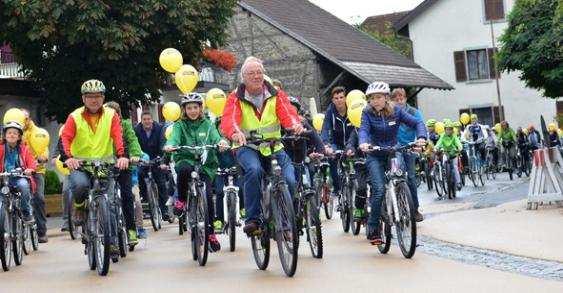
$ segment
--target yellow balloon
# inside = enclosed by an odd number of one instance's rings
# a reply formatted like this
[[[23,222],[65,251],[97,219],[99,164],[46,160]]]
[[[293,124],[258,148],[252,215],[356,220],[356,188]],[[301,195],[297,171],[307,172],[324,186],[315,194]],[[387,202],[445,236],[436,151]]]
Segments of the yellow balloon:
[[[165,137],[168,141],[170,138],[172,133],[173,127],[174,124],[171,124],[166,128],[165,133]]]
[[[24,126],[25,118],[25,114],[18,108],[12,108],[8,110],[7,110],[5,114],[4,113],[3,123],[6,124],[9,122],[15,122],[19,123],[22,127]]]
[[[37,128],[32,134],[29,142],[32,148],[35,152],[35,153],[40,154],[44,153],[47,149],[49,145],[50,138],[49,134],[45,129],[41,128]]]
[[[529,131],[528,132],[528,128],[523,128],[523,130],[522,130],[525,135],[528,135]]]
[[[323,124],[325,116],[324,114],[320,113],[319,113],[313,116],[313,126],[316,130],[320,132],[322,129]]]
[[[173,102],[168,102],[163,105],[162,110],[162,114],[166,121],[171,122],[173,122],[179,119],[181,115],[181,109],[179,105],[177,103]]]
[[[445,129],[445,126],[443,122],[437,122],[435,125],[435,129],[436,133],[440,135],[444,133]]]
[[[347,115],[348,120],[356,127],[359,128],[361,123],[361,119],[363,110],[367,104],[366,100],[360,99],[356,99],[348,106]]]
[[[226,103],[227,98],[225,92],[222,90],[218,88],[213,88],[207,92],[205,100],[206,107],[210,110],[211,113],[217,117],[221,117]]]
[[[558,129],[555,123],[551,122],[553,123],[549,123],[547,127],[549,132],[553,132],[557,130]]]
[[[346,103],[347,107],[348,107],[358,99],[365,100],[365,95],[362,91],[358,90],[353,90],[349,92],[346,97]]]
[[[199,80],[199,75],[197,71],[193,66],[189,65],[183,65],[175,74],[175,82],[180,91],[185,94],[192,92],[196,87]]]
[[[160,54],[159,58],[159,62],[162,68],[168,72],[173,73],[177,72],[179,70],[183,63],[183,59],[181,53],[177,50],[173,48],[168,48],[164,50]]]
[[[460,116],[460,117],[459,121],[464,125],[465,125],[469,124],[470,120],[470,115],[467,113],[462,113]]]
[[[69,169],[64,167],[63,162],[60,161],[60,155],[56,158],[55,165],[56,168],[62,175],[67,176],[70,174],[70,170]]]

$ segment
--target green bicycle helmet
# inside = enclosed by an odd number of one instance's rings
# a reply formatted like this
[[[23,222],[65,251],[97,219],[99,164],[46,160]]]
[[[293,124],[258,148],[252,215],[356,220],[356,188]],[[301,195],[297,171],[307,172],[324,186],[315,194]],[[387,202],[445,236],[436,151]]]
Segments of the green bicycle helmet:
[[[437,119],[429,119],[428,121],[427,119],[426,126],[429,127],[434,127],[437,121],[435,120]]]

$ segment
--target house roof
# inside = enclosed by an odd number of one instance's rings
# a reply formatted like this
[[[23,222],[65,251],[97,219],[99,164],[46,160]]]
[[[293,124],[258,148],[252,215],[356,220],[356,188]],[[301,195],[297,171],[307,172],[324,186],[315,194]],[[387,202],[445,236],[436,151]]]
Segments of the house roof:
[[[394,24],[408,14],[411,11],[403,11],[401,12],[396,12],[388,14],[378,15],[372,16],[365,19],[361,26],[368,28],[372,30],[376,30],[381,33],[385,33],[387,28],[387,24],[390,24],[392,29]]]
[[[241,0],[238,5],[259,17],[310,48],[314,51],[367,83],[384,78],[379,73],[365,74],[370,68],[392,66],[397,70],[395,79],[389,82],[393,86],[415,86],[445,89],[453,89],[453,87],[425,70],[411,60],[401,55],[364,33],[310,2],[306,0]],[[422,75],[427,77],[421,80],[417,79]],[[351,63],[355,65],[354,68],[350,67]],[[412,75],[414,71],[419,74]]]
[[[439,0],[425,0],[420,4],[412,10],[409,13],[399,20],[395,22],[393,26],[396,31],[398,31],[411,22],[411,21],[438,1]]]

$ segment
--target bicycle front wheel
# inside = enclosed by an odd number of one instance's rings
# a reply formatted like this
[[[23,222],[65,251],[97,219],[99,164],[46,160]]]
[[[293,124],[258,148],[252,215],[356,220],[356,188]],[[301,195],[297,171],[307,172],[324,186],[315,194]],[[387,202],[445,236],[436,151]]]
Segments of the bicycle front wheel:
[[[22,219],[16,213],[12,213],[12,227],[14,236],[12,240],[12,248],[14,256],[14,263],[17,265],[21,265],[23,260],[24,248],[24,228]]]
[[[391,233],[390,218],[387,212],[386,203],[385,197],[382,203],[382,208],[381,215],[379,221],[379,227],[382,239],[382,244],[378,244],[378,249],[381,254],[386,254],[389,252],[391,244],[392,235]]]
[[[305,211],[306,229],[307,237],[313,258],[323,258],[323,243],[321,223],[320,221],[319,212],[314,195],[311,195],[305,205]]]
[[[192,229],[191,231],[193,244],[192,245],[195,250],[195,255],[200,266],[205,266],[207,259],[208,255],[209,227],[208,217],[207,200],[203,191],[199,188],[197,188],[198,193],[196,199],[197,203],[193,203],[195,198],[190,199],[196,208],[191,210],[195,213],[190,215],[192,223]]]
[[[348,234],[350,227],[350,222],[351,217],[350,212],[348,199],[349,195],[348,194],[349,190],[346,186],[342,186],[342,190],[340,210],[340,215],[343,231]]]
[[[396,225],[399,246],[405,258],[411,258],[414,254],[416,249],[417,237],[416,221],[414,215],[414,207],[411,195],[408,187],[405,182],[400,182],[395,186],[396,190],[397,202],[399,215],[398,216],[398,221]]]
[[[95,261],[96,261],[96,268],[98,275],[105,276],[109,272],[110,260],[110,247],[111,243],[110,224],[110,215],[108,203],[106,198],[102,196],[99,196],[96,201],[96,217],[94,220],[94,233],[93,237]]]
[[[228,201],[228,214],[227,231],[229,238],[230,251],[232,252],[235,251],[236,245],[236,228],[237,224],[236,215],[237,211],[236,210],[236,203],[237,197],[235,193],[232,193],[227,195]]]
[[[291,196],[286,185],[282,185],[278,187],[277,194],[273,196],[272,209],[276,225],[275,226],[275,238],[277,243],[279,255],[283,270],[288,277],[291,277],[295,274],[297,266],[298,254],[299,237],[297,232],[295,214],[293,207]]]
[[[159,196],[157,187],[155,181],[149,180],[147,186],[147,199],[149,204],[149,208],[151,223],[155,232],[161,229],[162,225],[162,217],[160,209],[158,202],[158,198]]]
[[[11,228],[12,226],[10,222],[11,219],[9,214],[4,206],[4,203],[0,201],[0,260],[4,271],[8,271],[12,263],[12,243],[11,239],[12,230]]]

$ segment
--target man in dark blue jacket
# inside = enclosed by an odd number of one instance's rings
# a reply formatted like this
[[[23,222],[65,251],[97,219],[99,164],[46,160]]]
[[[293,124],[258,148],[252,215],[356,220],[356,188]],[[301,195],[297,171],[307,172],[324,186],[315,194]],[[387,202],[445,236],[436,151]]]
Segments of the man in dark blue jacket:
[[[328,107],[324,120],[321,133],[321,137],[325,146],[325,153],[330,156],[335,150],[345,150],[347,141],[354,130],[354,127],[348,119],[347,116],[346,95],[346,91],[344,87],[340,86],[333,88],[331,92],[332,102]],[[340,190],[340,183],[338,178],[337,165],[337,161],[333,159],[329,160],[330,166],[330,170],[335,194],[338,194]]]
[[[147,154],[151,160],[159,157],[163,157],[163,153],[162,148],[165,142],[165,140],[162,126],[154,121],[150,112],[143,112],[141,116],[141,122],[135,128],[135,133],[139,141],[142,151]],[[167,220],[168,214],[166,211],[166,202],[168,199],[168,192],[166,188],[165,173],[159,166],[152,166],[152,173],[157,184],[159,196],[159,202],[163,217],[164,220]],[[146,200],[146,186],[140,179],[139,186],[140,194],[143,199]],[[139,178],[145,178],[147,171],[147,167],[139,167]]]

